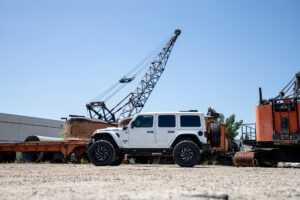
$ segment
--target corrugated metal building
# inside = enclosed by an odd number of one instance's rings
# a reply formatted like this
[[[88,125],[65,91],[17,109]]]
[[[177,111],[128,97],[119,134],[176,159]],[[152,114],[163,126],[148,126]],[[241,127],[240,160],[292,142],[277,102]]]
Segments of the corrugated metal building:
[[[27,136],[38,135],[42,136],[55,137],[59,137],[62,132],[65,121],[53,120],[41,118],[23,116],[10,114],[0,113],[0,142],[13,141],[24,141]]]

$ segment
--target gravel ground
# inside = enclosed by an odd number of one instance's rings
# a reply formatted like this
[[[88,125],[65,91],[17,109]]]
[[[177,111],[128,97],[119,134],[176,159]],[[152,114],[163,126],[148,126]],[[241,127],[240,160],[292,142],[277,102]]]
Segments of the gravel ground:
[[[66,200],[71,199],[159,199],[208,199],[198,195],[229,195],[229,199],[300,199],[300,169],[284,168],[240,168],[221,166],[197,166],[193,168],[181,168],[176,165],[123,165],[115,167],[96,167],[90,164],[0,164],[0,199],[62,199]]]

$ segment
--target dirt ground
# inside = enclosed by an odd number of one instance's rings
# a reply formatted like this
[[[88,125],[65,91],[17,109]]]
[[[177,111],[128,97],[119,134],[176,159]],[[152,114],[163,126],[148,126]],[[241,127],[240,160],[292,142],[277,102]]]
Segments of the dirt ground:
[[[181,168],[176,165],[123,165],[115,167],[97,167],[91,164],[0,164],[0,199],[40,199],[86,199],[155,199],[159,200],[164,199],[208,199],[200,196],[203,195],[228,195],[230,199],[300,199],[300,169],[286,168],[240,168],[221,166],[208,166],[202,165],[191,168]]]

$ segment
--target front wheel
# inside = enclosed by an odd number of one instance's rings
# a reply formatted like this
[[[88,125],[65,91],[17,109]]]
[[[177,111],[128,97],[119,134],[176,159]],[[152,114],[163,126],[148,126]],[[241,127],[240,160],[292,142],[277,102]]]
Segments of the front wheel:
[[[89,150],[89,158],[92,163],[97,166],[101,166],[110,165],[115,158],[115,149],[113,145],[108,141],[104,140],[100,140],[98,141],[97,141],[93,144],[91,146]]]
[[[184,167],[192,167],[197,164],[199,163],[201,155],[200,154],[200,150],[198,146],[193,142],[189,140],[185,140],[180,142],[174,147],[173,154],[173,158],[174,160],[179,166]]]

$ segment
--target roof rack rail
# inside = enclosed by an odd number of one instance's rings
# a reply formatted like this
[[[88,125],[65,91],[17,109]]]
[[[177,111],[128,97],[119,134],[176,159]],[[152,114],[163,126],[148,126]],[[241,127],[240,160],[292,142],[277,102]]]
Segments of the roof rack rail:
[[[181,112],[198,112],[198,110],[189,110],[187,111],[178,111]]]

